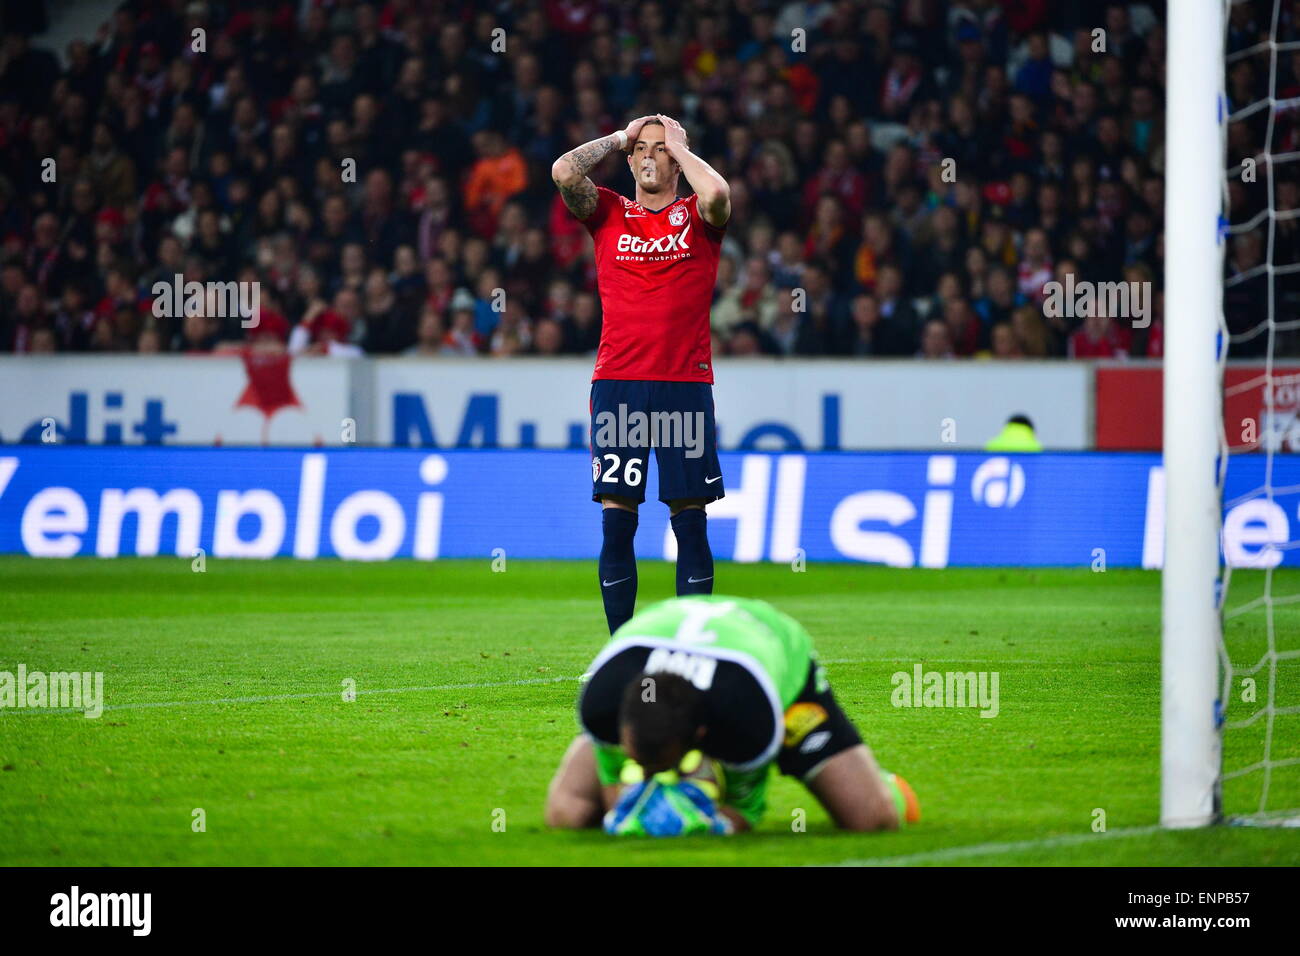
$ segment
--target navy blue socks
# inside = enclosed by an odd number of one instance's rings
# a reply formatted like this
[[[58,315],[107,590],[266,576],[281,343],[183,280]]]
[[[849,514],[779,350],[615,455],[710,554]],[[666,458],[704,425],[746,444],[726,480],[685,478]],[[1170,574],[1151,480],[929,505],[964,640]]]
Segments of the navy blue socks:
[[[707,536],[707,516],[702,508],[685,508],[670,519],[678,547],[676,570],[676,591],[678,596],[712,593],[714,569],[713,558]]]
[[[639,519],[637,513],[618,508],[604,508],[602,512],[603,541],[598,566],[602,596],[609,630],[613,633],[634,614],[637,590],[637,572],[634,541]],[[676,595],[712,594],[714,571],[713,558],[707,536],[707,516],[702,508],[686,508],[671,518],[671,522],[678,548],[676,568]]]
[[[598,565],[602,595],[608,625],[611,634],[634,614],[637,588],[637,573],[634,546],[634,538],[638,523],[638,515],[634,512],[612,507],[602,509],[603,541]]]

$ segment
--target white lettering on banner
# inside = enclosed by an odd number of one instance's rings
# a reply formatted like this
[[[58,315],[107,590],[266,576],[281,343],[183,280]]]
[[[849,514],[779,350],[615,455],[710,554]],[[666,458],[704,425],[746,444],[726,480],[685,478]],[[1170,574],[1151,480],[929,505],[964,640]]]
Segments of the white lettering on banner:
[[[770,558],[774,562],[788,563],[797,557],[801,549],[800,544],[807,458],[801,455],[783,455],[777,459],[777,478],[774,498]]]
[[[1282,548],[1292,538],[1292,527],[1286,510],[1275,501],[1270,501],[1262,496],[1242,501],[1229,508],[1223,518],[1220,540],[1224,563],[1233,568],[1267,569],[1279,566],[1285,557]],[[1141,564],[1145,569],[1159,569],[1163,567],[1165,524],[1165,478],[1163,466],[1149,468]],[[1295,517],[1300,521],[1300,508]]]
[[[442,525],[444,494],[434,492],[426,492],[419,494],[413,557],[423,560],[436,560],[439,555],[440,530]],[[447,476],[449,469],[445,458],[439,455],[429,455],[424,458],[420,466],[420,476],[423,483],[431,486],[441,484]]]
[[[941,451],[980,450],[1014,412],[1029,415],[1044,446],[1060,450],[1084,450],[1092,444],[1090,397],[1094,369],[1086,363],[973,363],[939,368],[911,362],[873,361],[866,376],[861,360],[726,361],[717,362],[714,395],[721,450],[787,452],[916,448],[934,436],[933,422],[958,415],[962,424],[955,443],[943,445]],[[489,435],[497,447],[587,448],[591,423],[584,397],[592,371],[589,359],[537,359],[512,362],[508,380],[488,378],[482,363],[438,362],[436,374],[422,361],[387,358],[374,360],[374,429],[378,443],[446,448],[485,444]]]
[[[319,556],[326,474],[326,455],[315,453],[301,456],[297,508],[291,513],[277,493],[268,489],[216,489],[212,555],[220,557],[265,558],[279,555],[293,520],[293,556],[309,559]],[[150,557],[160,554],[165,528],[173,528],[174,554],[189,558],[200,548],[205,506],[196,490],[175,487],[164,492],[138,487],[130,489],[104,488],[100,494],[93,552],[100,557],[116,557],[123,552],[122,532],[133,516],[136,535],[130,553]],[[329,525],[330,544],[336,556],[354,560],[384,560],[396,556],[406,536],[407,516],[401,501],[379,489],[363,489],[350,494],[335,506]],[[22,549],[32,557],[70,557],[82,552],[89,527],[89,511],[85,498],[73,488],[57,486],[40,489],[25,503],[19,525]],[[416,496],[413,557],[433,561],[439,556],[445,496],[440,492],[422,492]],[[427,455],[417,469],[423,484],[437,485],[447,478],[449,468],[443,455]],[[0,458],[0,506],[12,505],[2,500],[21,462],[17,457]],[[358,530],[364,521],[378,526],[375,534],[364,538]]]
[[[356,421],[355,443],[417,447],[586,448],[591,424],[585,399],[592,370],[589,358],[518,359],[507,372],[474,360],[391,358],[328,359],[299,358],[281,363],[246,362],[241,357],[213,356],[183,360],[168,356],[107,355],[90,357],[62,356],[0,356],[0,444],[40,442],[43,422],[52,420],[60,444],[240,445],[343,446],[340,420]],[[940,450],[979,450],[1015,411],[1029,415],[1044,446],[1061,450],[1084,450],[1093,442],[1088,403],[1094,369],[1089,363],[974,363],[937,368],[912,362],[873,361],[866,376],[861,360],[726,361],[717,366],[716,407],[719,445],[723,450],[787,452],[915,448],[933,434],[933,422],[960,414],[958,441]]]
[[[279,497],[269,490],[253,489],[246,492],[224,490],[218,493],[213,548],[213,555],[219,557],[271,558],[277,554],[284,539],[286,520],[284,506]],[[257,518],[257,534],[251,540],[240,537],[239,527],[241,520],[250,515]]]
[[[971,492],[972,498],[992,508],[1015,507],[1023,497],[1025,481],[1023,469],[1018,463],[1013,463],[1010,458],[999,456],[988,459],[977,468],[971,480]]]
[[[342,444],[338,423],[352,414],[354,375],[361,384],[367,381],[347,360],[277,357],[272,361],[221,355],[179,358],[175,356],[104,355],[91,357],[61,356],[0,356],[0,444],[40,443],[43,421],[51,420],[58,444],[248,446]],[[371,434],[360,434],[357,441],[370,442]]]
[[[268,557],[290,551],[296,558],[315,559],[323,549],[349,560],[383,560],[405,553],[423,561],[470,553],[469,514],[477,515],[478,480],[500,465],[490,454],[385,454],[384,465],[357,469],[352,457],[386,453],[348,451],[349,463],[331,480],[328,452],[296,455],[297,475],[269,469],[217,469],[197,487],[103,487],[109,481],[166,481],[173,473],[154,458],[135,475],[129,464],[117,463],[112,470],[86,468],[80,453],[34,449],[0,457],[0,539],[6,549],[39,557],[172,553],[188,559],[201,550],[217,557]],[[1035,468],[1028,458],[978,455],[863,456],[865,479],[847,457],[755,454],[725,458],[727,496],[709,506],[711,524],[722,523],[717,552],[737,561],[848,560],[902,566],[946,567],[959,540],[961,562],[971,564],[1025,553],[1028,563],[1056,562],[1078,542],[1069,536],[1078,515],[1077,483],[1059,486],[1060,458]],[[1282,564],[1300,516],[1294,495],[1272,500],[1259,495],[1234,499],[1224,515],[1221,540],[1225,562],[1234,568],[1272,568]],[[1124,466],[1125,486],[1143,510],[1104,530],[1108,561],[1157,569],[1163,562],[1164,470],[1145,464]],[[573,525],[586,493],[540,517],[533,503],[521,498],[520,511],[497,516],[521,544],[520,557],[555,556],[544,540]],[[455,511],[450,513],[445,484],[454,463],[464,463]],[[571,481],[549,467],[539,492],[548,494]],[[663,557],[676,559],[676,541],[666,517],[663,522]],[[586,453],[573,453],[575,483],[582,487]],[[220,487],[242,479],[250,485],[269,481],[276,475],[273,487]],[[444,540],[444,516],[454,514],[455,535]],[[139,452],[117,458],[191,454],[183,452]],[[824,484],[810,479],[809,469],[828,468]],[[1077,458],[1105,466],[1113,462],[1107,455]],[[525,516],[540,525],[524,534]],[[575,557],[572,538],[560,552]],[[1072,544],[1054,545],[1057,530]],[[957,519],[963,524],[961,538],[953,536]]]
[[[29,555],[37,557],[71,557],[78,553],[82,544],[80,536],[88,530],[88,512],[85,501],[75,490],[65,487],[50,487],[37,492],[30,500],[23,513],[20,532],[23,546]],[[18,459],[9,459],[16,467]]]
[[[1230,567],[1264,569],[1277,567],[1282,561],[1283,552],[1279,546],[1287,543],[1291,531],[1287,514],[1277,502],[1257,497],[1230,508],[1224,518],[1222,540],[1225,561]]]
[[[912,567],[915,563],[912,546],[901,536],[882,531],[864,531],[860,526],[867,521],[881,521],[895,528],[910,521],[916,516],[916,508],[907,496],[889,491],[866,491],[851,495],[842,500],[833,512],[831,522],[831,538],[836,549],[847,557],[866,562],[881,563],[897,567]]]
[[[128,491],[117,489],[104,489],[100,498],[96,551],[98,557],[117,557],[120,553],[122,524],[128,512],[136,515],[136,534],[135,555],[154,556],[159,555],[164,518],[170,513],[176,516],[175,555],[191,558],[199,546],[203,507],[198,494],[189,488],[173,488],[162,495],[150,488],[134,488]]]
[[[922,531],[920,564],[924,567],[937,568],[946,567],[948,563],[953,501],[953,491],[932,488],[926,492]],[[955,481],[956,469],[955,456],[932,456],[927,463],[927,480],[931,486],[944,486],[950,488]]]
[[[336,554],[341,558],[357,560],[386,560],[396,556],[405,535],[405,514],[397,500],[383,491],[366,490],[352,493],[336,509],[330,524],[330,540]],[[370,541],[362,540],[357,532],[359,522],[367,516],[378,521],[379,531]]]
[[[1159,569],[1163,567],[1164,547],[1164,512],[1165,480],[1163,467],[1158,466],[1150,469],[1148,475],[1142,558],[1141,565],[1144,569]]]
[[[211,488],[212,542],[200,540],[205,518],[205,502],[193,488],[104,488],[100,490],[92,551],[102,557],[160,554],[166,537],[176,555],[190,557],[204,545],[217,557],[265,558],[280,554],[288,541],[295,558],[310,559],[320,555],[323,530],[327,530],[331,553],[351,560],[385,560],[401,554],[409,526],[414,528],[409,554],[423,561],[440,557],[445,493],[421,490],[411,502],[379,488],[353,489],[327,512],[328,455],[308,452],[300,457],[296,497],[288,504],[275,490]],[[920,564],[940,568],[948,563],[957,461],[951,454],[928,457],[922,510],[905,494],[887,490],[867,490],[846,495],[834,507],[826,530],[839,557],[909,568],[918,562],[909,536],[866,524],[898,529],[920,516]],[[785,563],[804,550],[805,479],[809,462],[807,456],[754,454],[739,457],[738,477],[726,497],[709,505],[711,520],[735,522],[731,559],[745,563],[767,559]],[[20,523],[22,548],[32,556],[68,557],[85,550],[90,510],[82,494],[70,487],[47,487],[34,492],[23,508]],[[1246,549],[1260,542],[1259,520],[1267,520],[1268,535],[1285,529],[1286,516],[1248,511],[1239,520],[1241,546]],[[438,486],[449,476],[449,464],[441,454],[422,456],[417,469],[422,485]],[[18,469],[19,458],[0,458],[0,499],[5,495]],[[664,557],[676,558],[676,540],[670,524],[664,523]],[[124,528],[136,531],[134,543],[123,541]],[[0,500],[1,506],[17,508],[16,502]]]
[[[294,556],[301,559],[315,558],[319,554],[320,528],[326,470],[326,456],[322,454],[310,454],[303,457],[300,476],[297,520],[295,525]]]
[[[711,521],[736,519],[735,545],[732,559],[738,562],[756,562],[762,560],[766,529],[766,520],[772,459],[764,454],[743,457],[739,481],[734,489],[729,483],[725,497],[708,505],[707,512]],[[677,556],[677,542],[670,523],[665,529],[663,553],[665,560],[675,561]]]

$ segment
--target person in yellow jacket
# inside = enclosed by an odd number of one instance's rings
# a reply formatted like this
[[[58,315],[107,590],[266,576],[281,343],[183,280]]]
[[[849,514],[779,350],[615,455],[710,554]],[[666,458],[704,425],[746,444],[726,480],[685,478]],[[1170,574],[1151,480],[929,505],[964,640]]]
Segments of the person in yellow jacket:
[[[985,451],[1022,452],[1042,452],[1042,446],[1035,433],[1032,421],[1025,415],[1017,414],[1009,418],[1002,431],[987,442],[985,446]]]

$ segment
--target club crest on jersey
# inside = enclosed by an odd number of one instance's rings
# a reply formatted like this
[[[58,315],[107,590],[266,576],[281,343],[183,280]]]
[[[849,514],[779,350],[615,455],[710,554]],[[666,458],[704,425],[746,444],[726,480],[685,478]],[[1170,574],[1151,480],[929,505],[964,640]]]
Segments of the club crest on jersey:
[[[592,458],[592,464],[593,482],[599,480],[601,469],[601,461],[598,455]]]
[[[687,209],[683,206],[677,206],[670,211],[668,216],[669,222],[672,226],[677,227],[685,223],[687,216]]]

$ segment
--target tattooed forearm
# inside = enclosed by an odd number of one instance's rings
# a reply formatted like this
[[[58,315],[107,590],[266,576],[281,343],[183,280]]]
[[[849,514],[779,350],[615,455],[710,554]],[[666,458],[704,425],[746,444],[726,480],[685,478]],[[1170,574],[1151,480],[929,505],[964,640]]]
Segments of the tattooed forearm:
[[[602,159],[609,153],[618,148],[619,141],[615,135],[611,135],[586,143],[568,152],[561,157],[561,161],[567,161],[572,170],[575,177],[584,177]]]
[[[587,175],[590,169],[612,151],[619,148],[618,138],[611,135],[584,144],[565,154],[552,165],[552,177],[567,207],[580,219],[585,219],[594,212],[598,199],[596,188]]]
[[[595,211],[598,201],[597,189],[590,179],[585,176],[575,185],[558,185],[561,197],[568,209],[579,219],[586,219]]]

